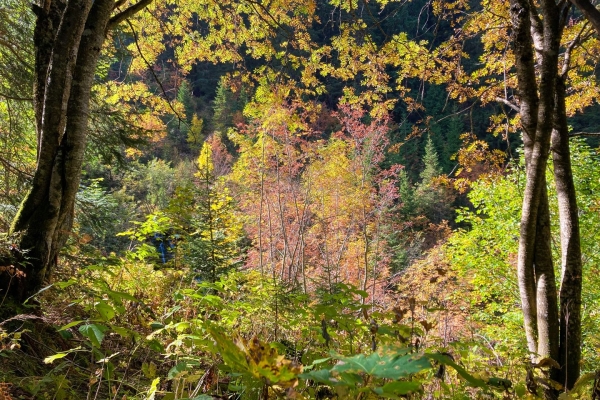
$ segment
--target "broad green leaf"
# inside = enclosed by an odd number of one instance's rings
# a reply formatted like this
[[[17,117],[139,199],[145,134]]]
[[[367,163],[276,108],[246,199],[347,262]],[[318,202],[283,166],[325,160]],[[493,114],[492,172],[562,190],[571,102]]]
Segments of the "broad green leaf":
[[[417,381],[396,381],[385,384],[383,387],[374,389],[377,394],[385,396],[390,394],[393,395],[405,395],[410,393],[419,391],[421,388],[421,383]]]
[[[355,373],[354,373],[343,372],[339,374],[339,380],[349,386],[356,386],[357,384],[361,384],[364,382],[363,378],[359,375]]]
[[[147,342],[148,347],[153,350],[157,352],[161,353],[165,351],[165,349],[161,342],[156,339],[152,339]]]
[[[345,357],[337,356],[336,358],[343,362],[333,367],[331,372],[363,372],[376,377],[390,379],[399,379],[422,371],[431,368],[431,364],[425,356],[411,354],[399,355],[398,350],[390,348],[386,348],[379,352],[375,352],[368,356],[361,354],[351,357]]]
[[[208,331],[215,341],[223,358],[224,362],[230,366],[235,372],[248,372],[249,367],[245,355],[234,342],[230,340],[221,333],[223,332],[218,332],[215,328],[209,327]]]
[[[331,375],[330,370],[326,369],[322,369],[320,370],[315,370],[303,373],[298,376],[301,379],[312,380],[316,382],[328,384],[341,384],[338,382],[331,382]]]
[[[142,372],[146,378],[152,379],[156,377],[157,368],[155,363],[154,365],[153,361],[148,363],[143,363],[141,368]]]
[[[191,324],[189,322],[185,321],[184,322],[180,322],[173,325],[173,329],[174,327],[177,332],[182,332],[190,328],[191,326]]]
[[[64,289],[77,283],[77,280],[73,278],[72,278],[67,281],[63,281],[54,283],[54,286],[58,287],[60,289]]]
[[[102,300],[98,302],[94,305],[94,306],[96,310],[104,321],[108,321],[115,317],[115,311],[113,307],[106,302]]]
[[[115,291],[107,290],[106,292],[109,297],[114,301],[119,300],[126,300],[134,302],[138,302],[139,300],[135,297],[127,293]]]
[[[110,329],[121,336],[125,338],[134,337],[139,336],[139,333],[130,329],[118,326],[112,325],[110,325]]]
[[[173,379],[180,375],[182,373],[186,371],[187,371],[188,364],[185,362],[180,362],[177,364],[169,370],[167,377],[169,379]]]
[[[79,327],[79,332],[90,340],[92,346],[96,347],[100,347],[104,336],[104,332],[109,329],[106,326],[98,324],[87,324]]]

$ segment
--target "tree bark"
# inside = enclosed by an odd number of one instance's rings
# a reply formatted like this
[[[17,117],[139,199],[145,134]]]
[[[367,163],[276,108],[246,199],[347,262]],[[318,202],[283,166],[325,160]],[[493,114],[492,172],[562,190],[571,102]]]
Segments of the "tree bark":
[[[515,53],[521,121],[522,125],[527,177],[522,209],[518,262],[518,276],[527,342],[533,363],[547,356],[557,361],[559,357],[559,328],[558,305],[554,268],[552,260],[550,222],[546,176],[555,107],[556,78],[558,70],[558,57],[562,30],[559,25],[560,11],[552,0],[540,1],[543,18],[539,18],[537,11],[529,1],[511,0],[511,17],[514,29]],[[552,369],[551,378],[558,379],[558,370]]]
[[[72,226],[74,203],[79,184],[86,140],[89,104],[96,66],[114,5],[114,0],[97,0],[93,2],[86,0],[69,0],[65,6],[58,1],[48,0],[36,12],[38,17],[34,37],[36,48],[36,72],[34,100],[38,139],[38,156],[36,169],[31,190],[25,198],[11,228],[11,232],[23,232],[20,246],[25,276],[9,288],[4,278],[2,289],[8,290],[12,297],[22,300],[36,292],[43,284],[55,264],[59,252],[66,242]]]
[[[561,250],[560,322],[560,355],[558,359],[561,366],[559,381],[567,388],[572,388],[579,376],[580,370],[581,348],[581,302],[582,280],[582,263],[580,239],[579,219],[575,188],[572,171],[569,144],[569,139],[565,101],[566,88],[564,78],[560,76],[557,80],[556,109],[554,116],[554,128],[552,134],[552,150],[555,182],[557,191],[560,226]]]

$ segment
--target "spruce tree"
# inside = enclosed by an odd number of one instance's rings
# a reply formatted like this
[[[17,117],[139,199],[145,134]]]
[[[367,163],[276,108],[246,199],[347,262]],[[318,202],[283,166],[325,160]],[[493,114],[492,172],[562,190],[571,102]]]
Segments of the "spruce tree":
[[[425,153],[423,159],[424,168],[420,175],[421,181],[417,186],[415,193],[415,207],[418,213],[426,216],[428,220],[437,225],[444,220],[450,220],[452,215],[449,193],[445,187],[435,182],[435,178],[440,176],[442,173],[437,152],[430,136],[425,147]]]
[[[232,108],[234,100],[232,94],[224,84],[223,79],[219,83],[216,90],[216,95],[213,104],[213,128],[214,132],[218,132],[221,136],[226,136],[228,128],[232,126]]]
[[[184,107],[185,116],[186,122],[190,123],[195,113],[195,109],[190,87],[190,86],[187,80],[183,80],[178,90],[177,99]]]
[[[421,181],[422,179],[421,185],[428,185],[433,179],[441,174],[441,169],[440,167],[438,154],[432,141],[431,136],[429,136],[425,148],[425,153],[423,158],[424,168],[420,175]]]

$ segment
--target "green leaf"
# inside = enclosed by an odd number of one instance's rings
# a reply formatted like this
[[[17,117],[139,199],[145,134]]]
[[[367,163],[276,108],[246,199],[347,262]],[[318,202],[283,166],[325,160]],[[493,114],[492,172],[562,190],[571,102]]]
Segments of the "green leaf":
[[[369,295],[366,291],[358,289],[352,289],[351,292],[357,294],[362,297],[365,298],[367,298]]]
[[[579,378],[576,382],[571,391],[573,393],[578,393],[584,388],[586,384],[594,380],[596,376],[596,372],[591,372],[583,375],[579,377]]]
[[[54,283],[54,286],[58,287],[60,289],[64,289],[77,283],[77,280],[73,278],[72,278],[67,281],[63,281]]]
[[[70,323],[59,328],[58,331],[63,331],[79,324],[85,321],[81,320],[78,320],[80,321],[74,321]]]
[[[157,322],[154,322],[150,323],[150,328],[151,326],[152,330],[156,330],[161,329],[165,327],[166,326],[161,323]]]
[[[149,348],[154,351],[161,353],[165,351],[165,349],[161,342],[156,339],[152,339],[147,342]]]
[[[123,327],[112,325],[110,325],[110,329],[124,338],[134,337],[139,334],[138,333],[132,330]]]
[[[361,384],[364,382],[363,378],[359,375],[355,373],[353,373],[343,372],[339,374],[339,380],[345,384],[349,386],[355,387],[357,384]]]
[[[182,322],[180,322],[173,325],[171,326],[178,332],[182,332],[190,328],[191,326],[190,322],[184,321]]]
[[[94,306],[96,310],[104,321],[108,321],[112,319],[116,314],[114,308],[103,300],[97,302]]]
[[[432,359],[441,363],[449,366],[456,370],[458,374],[466,380],[471,386],[478,387],[486,387],[486,383],[483,379],[476,378],[470,374],[462,367],[453,361],[448,356],[441,354],[426,354],[425,356],[430,359]]]
[[[154,400],[155,398],[156,393],[158,389],[158,386],[160,382],[160,378],[158,377],[153,380],[150,388],[148,392],[147,400]]]
[[[156,377],[157,368],[155,363],[151,362],[149,363],[143,363],[141,368],[142,372],[146,378],[152,379]]]
[[[127,293],[115,291],[107,290],[106,292],[109,297],[114,301],[122,300],[126,300],[134,302],[138,302],[139,300],[133,296]]]
[[[351,357],[347,357],[335,356],[344,363],[338,364],[332,368],[332,371],[340,373],[343,372],[363,372],[376,377],[388,379],[399,379],[432,367],[427,358],[420,355],[409,354],[403,355],[398,355],[398,349],[388,348],[384,348],[381,352],[377,352],[367,356],[361,354]]]
[[[331,357],[327,357],[329,358],[318,359],[313,361],[310,365],[306,366],[304,366],[303,371],[308,371],[313,369],[316,365],[321,364],[330,360],[331,360]]]
[[[168,379],[173,379],[175,378],[182,373],[186,371],[187,371],[187,366],[188,366],[186,362],[179,362],[179,363],[170,369],[167,376]]]
[[[60,359],[65,357],[71,352],[61,352],[45,358],[44,361],[45,364],[50,364],[54,361],[58,359]]]
[[[109,329],[106,326],[97,324],[87,324],[79,327],[79,332],[90,340],[92,346],[96,347],[100,347],[101,344],[104,337],[104,332]]]
[[[394,395],[404,395],[421,390],[421,383],[417,381],[396,381],[385,384],[383,387],[374,389],[376,393],[384,396],[389,394]]]
[[[54,362],[55,360],[63,358],[70,354],[70,353],[75,352],[81,349],[81,345],[77,347],[69,350],[65,352],[61,352],[45,358],[44,361],[45,364],[50,364]]]
[[[234,342],[230,340],[224,335],[213,327],[209,327],[207,330],[216,342],[224,362],[231,367],[234,372],[248,372],[249,368],[245,355]]]
[[[339,384],[339,382],[331,382],[331,375],[330,370],[326,369],[322,369],[320,370],[315,370],[308,372],[303,373],[297,376],[301,379],[312,380],[316,382],[328,384]]]

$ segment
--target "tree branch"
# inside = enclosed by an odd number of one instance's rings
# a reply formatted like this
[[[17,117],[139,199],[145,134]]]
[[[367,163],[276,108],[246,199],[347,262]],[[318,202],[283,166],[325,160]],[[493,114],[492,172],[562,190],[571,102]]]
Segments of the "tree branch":
[[[600,132],[576,132],[572,133],[569,133],[569,137],[593,137],[600,136]]]
[[[543,38],[543,24],[541,19],[537,12],[535,4],[533,0],[529,0],[530,8],[530,15],[531,27],[532,35],[534,39],[534,43],[536,46],[536,51],[541,51]]]
[[[177,111],[176,111],[171,102],[162,83],[156,74],[153,67],[146,58],[143,53],[139,44],[138,37],[133,25],[130,20],[126,20],[131,30],[134,40],[137,49],[140,56],[148,68],[156,82],[159,86],[169,107],[178,119],[179,123],[183,122],[187,125],[184,118],[183,119]]]
[[[600,35],[600,11],[588,0],[569,0],[574,5],[583,13],[586,18],[594,27],[597,33]]]
[[[520,108],[516,105],[508,100],[504,98],[498,97],[496,97],[495,100],[502,103],[506,105],[518,113],[520,112]]]
[[[0,92],[0,97],[2,97],[8,100],[21,101],[33,101],[33,98],[31,97],[24,97],[8,95],[8,94]]]
[[[141,0],[115,15],[110,19],[108,25],[108,29],[112,29],[121,22],[132,16],[146,7],[153,1],[151,0]],[[118,0],[117,4],[121,3]]]
[[[586,21],[583,25],[581,29],[573,40],[568,44],[564,53],[564,57],[563,64],[561,71],[561,77],[566,78],[568,72],[570,68],[571,55],[573,50],[576,46],[582,42],[582,36],[585,30],[587,29],[589,21]],[[586,36],[583,40],[587,39],[587,34]],[[590,35],[592,31],[590,28]]]

